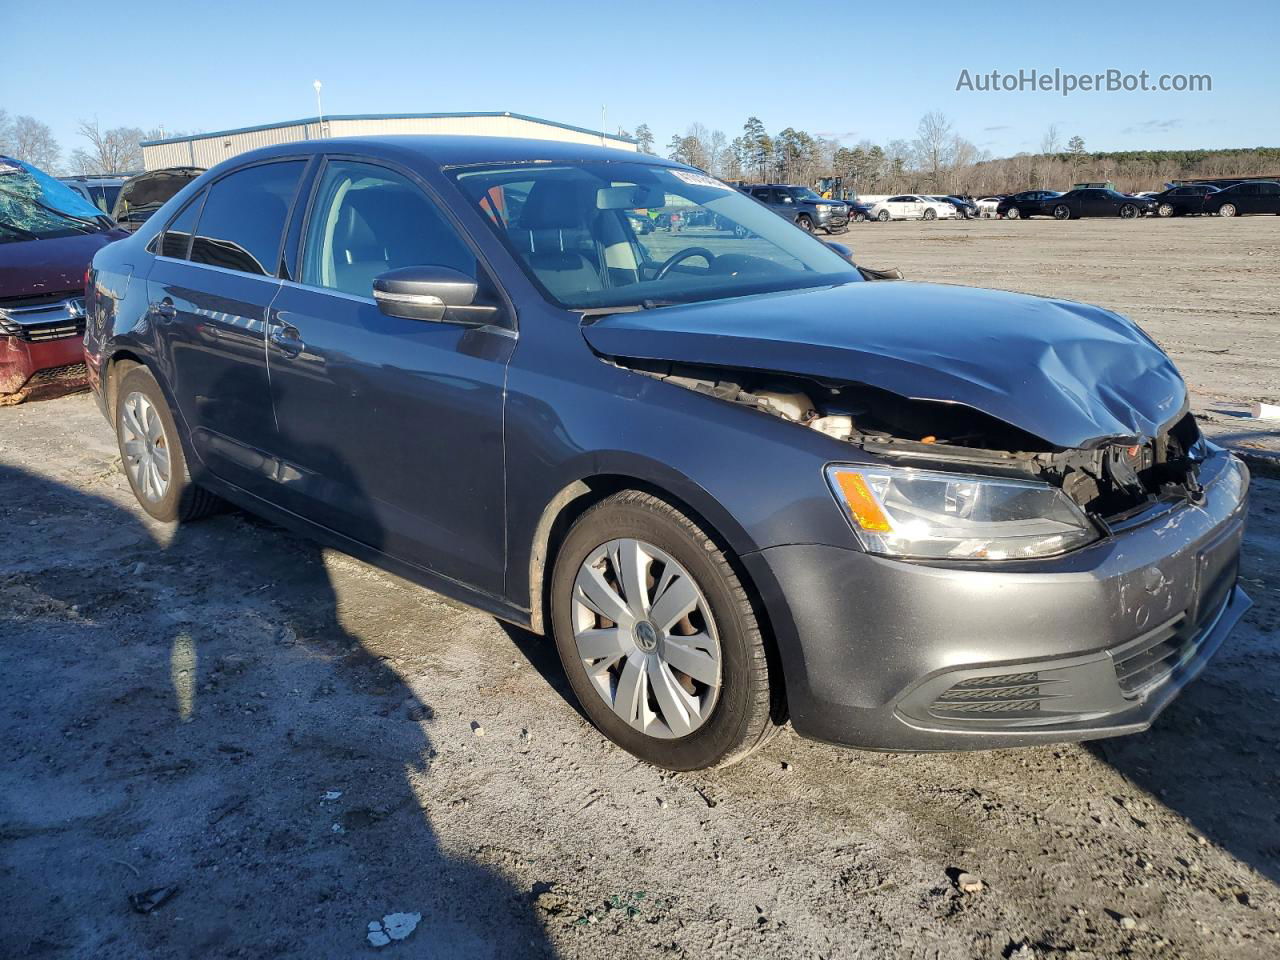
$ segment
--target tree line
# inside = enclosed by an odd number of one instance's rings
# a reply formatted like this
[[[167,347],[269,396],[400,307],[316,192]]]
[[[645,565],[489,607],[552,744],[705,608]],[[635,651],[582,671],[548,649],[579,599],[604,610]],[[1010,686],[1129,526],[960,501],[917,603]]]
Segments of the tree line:
[[[29,115],[10,117],[5,110],[0,109],[0,153],[29,163],[53,175],[94,175],[139,172],[143,169],[141,142],[161,138],[167,134],[159,129],[145,131],[141,128],[124,126],[102,130],[97,120],[80,120],[76,134],[85,142],[66,154],[48,125]],[[180,135],[170,131],[169,136]]]
[[[1079,134],[1064,139],[1056,124],[1047,127],[1038,151],[997,158],[965,138],[945,114],[935,111],[922,116],[912,139],[895,139],[879,144],[866,139],[851,145],[789,126],[771,135],[758,117],[749,117],[735,138],[696,121],[667,143],[667,155],[725,179],[817,185],[822,178],[841,177],[845,192],[861,194],[908,193],[988,195],[1041,187],[1066,189],[1076,182],[1113,182],[1123,191],[1154,189],[1174,179],[1280,175],[1280,147],[1212,150],[1090,152]],[[142,171],[141,141],[166,137],[165,130],[124,126],[103,130],[97,121],[81,120],[76,134],[84,142],[66,154],[47,124],[27,115],[11,117],[0,108],[0,153],[22,159],[52,174],[90,175]],[[655,138],[647,124],[641,124],[633,134],[642,152],[657,154]]]
[[[1214,150],[1157,150],[1090,152],[1080,134],[1064,138],[1056,123],[1046,128],[1038,151],[996,158],[959,133],[946,115],[935,111],[921,117],[913,139],[896,139],[880,144],[865,139],[851,146],[789,127],[771,136],[757,116],[748,118],[740,135],[733,139],[696,121],[667,144],[667,156],[726,179],[793,183],[816,186],[822,178],[841,177],[844,191],[860,194],[917,193],[986,196],[1036,188],[1069,189],[1076,182],[1112,182],[1123,191],[1157,189],[1176,179],[1280,175],[1280,148],[1249,148]],[[655,155],[654,136],[644,123],[634,133],[640,150]]]

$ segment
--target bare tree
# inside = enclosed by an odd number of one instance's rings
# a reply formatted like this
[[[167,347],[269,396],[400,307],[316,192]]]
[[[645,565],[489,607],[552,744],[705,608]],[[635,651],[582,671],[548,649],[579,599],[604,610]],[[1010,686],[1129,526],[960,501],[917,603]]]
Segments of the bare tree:
[[[0,138],[6,142],[4,151],[16,158],[52,174],[60,172],[61,149],[56,140],[50,127],[32,116],[16,116],[6,124],[0,117]]]
[[[119,127],[102,131],[96,119],[92,122],[83,120],[79,122],[78,133],[90,142],[89,150],[79,149],[73,152],[71,160],[79,173],[91,173],[106,174],[140,170],[143,165],[140,143],[144,137],[142,129],[134,127]]]
[[[1043,154],[1050,155],[1058,154],[1062,149],[1061,137],[1059,128],[1056,123],[1052,123],[1046,130],[1041,141],[1041,151]]]
[[[920,121],[914,147],[920,166],[929,177],[936,188],[941,188],[943,178],[950,161],[950,151],[953,144],[954,132],[950,120],[940,111],[933,111],[924,115]]]

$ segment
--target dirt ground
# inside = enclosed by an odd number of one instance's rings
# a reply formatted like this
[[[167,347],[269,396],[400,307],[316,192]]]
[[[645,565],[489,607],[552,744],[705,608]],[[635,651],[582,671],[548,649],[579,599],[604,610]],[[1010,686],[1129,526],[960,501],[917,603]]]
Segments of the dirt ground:
[[[606,743],[575,711],[549,644],[235,511],[177,531],[144,520],[121,475],[112,435],[84,395],[0,409],[0,956],[114,959],[224,957],[631,957],[1090,958],[1275,958],[1280,950],[1280,480],[1256,476],[1242,576],[1257,605],[1206,672],[1145,735],[1085,745],[958,755],[872,755],[804,741],[787,732],[736,768],[700,775],[670,775],[642,765]],[[873,225],[845,234],[864,263],[900,266],[913,278],[976,283],[1092,300],[1131,314],[1171,351],[1193,385],[1206,428],[1259,453],[1272,439],[1237,415],[1245,402],[1278,391],[1275,281],[1280,272],[1280,220]],[[368,943],[369,923],[399,912],[422,915],[411,935],[379,949]],[[959,870],[982,877],[982,890],[963,893],[954,881]]]

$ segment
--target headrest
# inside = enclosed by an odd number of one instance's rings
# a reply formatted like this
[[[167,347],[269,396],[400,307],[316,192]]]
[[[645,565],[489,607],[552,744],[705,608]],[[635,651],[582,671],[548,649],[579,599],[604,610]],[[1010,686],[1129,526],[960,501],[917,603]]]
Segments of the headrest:
[[[543,179],[535,183],[530,192],[520,215],[520,227],[529,230],[562,229],[586,226],[591,200],[584,189],[585,184],[562,180]]]

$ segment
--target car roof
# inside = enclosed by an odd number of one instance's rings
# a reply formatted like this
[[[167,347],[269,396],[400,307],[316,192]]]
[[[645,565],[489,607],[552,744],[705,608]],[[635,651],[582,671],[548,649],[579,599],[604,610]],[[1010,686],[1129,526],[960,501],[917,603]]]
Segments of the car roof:
[[[235,166],[255,160],[281,156],[323,153],[354,153],[389,159],[425,161],[430,165],[444,167],[476,164],[545,161],[550,162],[627,161],[674,167],[686,166],[654,155],[586,144],[547,140],[457,135],[381,135],[312,140],[273,145],[237,155],[224,163]]]

